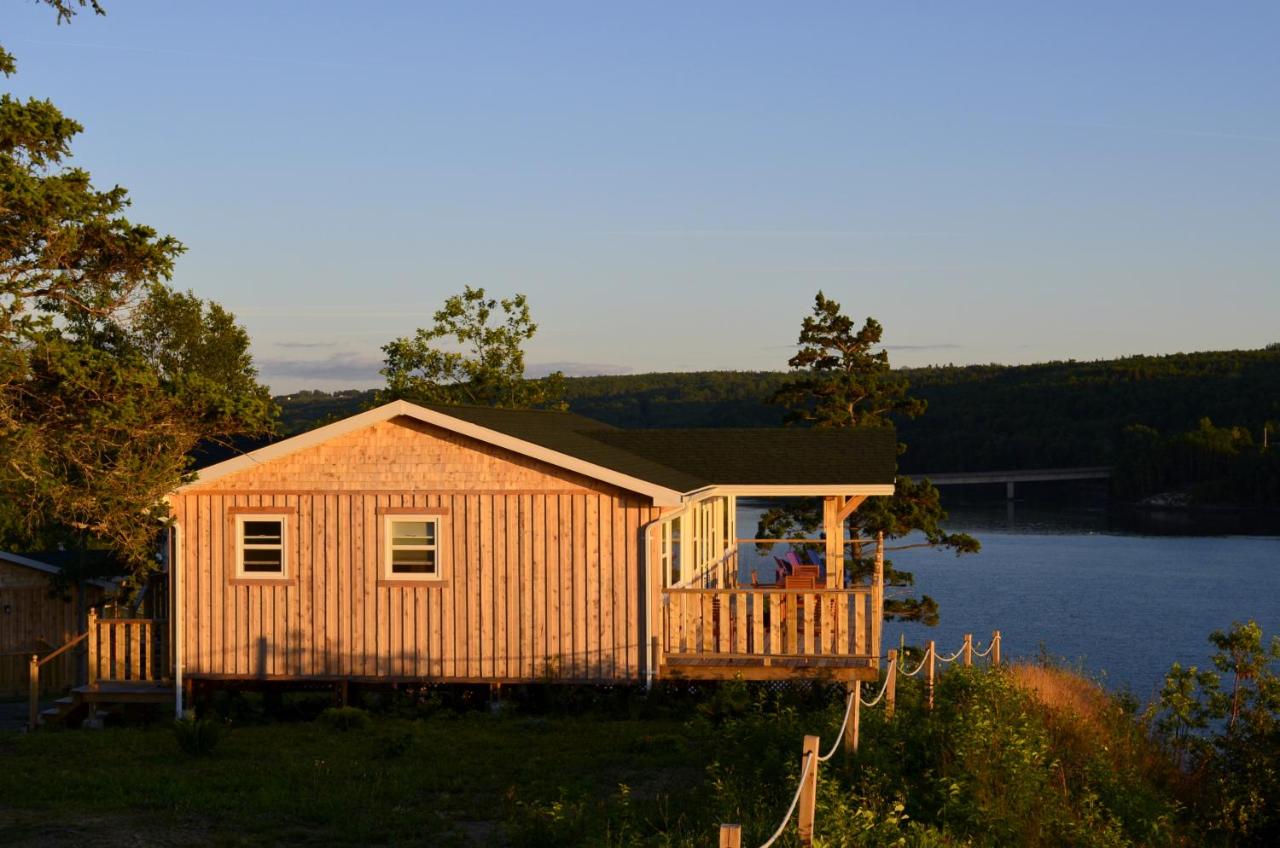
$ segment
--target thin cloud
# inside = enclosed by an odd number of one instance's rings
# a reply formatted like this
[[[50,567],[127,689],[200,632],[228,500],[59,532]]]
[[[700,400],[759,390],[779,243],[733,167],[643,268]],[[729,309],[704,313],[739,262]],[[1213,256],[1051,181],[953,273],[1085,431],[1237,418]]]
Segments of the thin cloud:
[[[332,341],[313,341],[309,342],[291,341],[281,341],[275,343],[275,346],[282,348],[297,349],[313,349],[334,348],[338,346],[338,342]]]
[[[345,353],[336,353],[324,359],[312,360],[277,358],[257,359],[257,366],[266,379],[282,377],[304,378],[308,379],[365,381],[379,379],[379,371],[383,364],[381,360],[365,355]]]
[[[885,345],[886,349],[895,350],[914,351],[943,350],[962,349],[964,345],[952,343],[936,343],[932,344],[895,344]]]
[[[926,237],[946,236],[952,233],[939,231],[889,230],[727,230],[634,230],[606,231],[598,235],[621,237],[667,239],[816,239]]]
[[[1196,129],[1087,121],[1022,118],[1001,118],[1005,121],[1063,127],[1067,128],[1104,130],[1116,132],[1136,132],[1242,141],[1280,142],[1280,137],[1271,135],[1230,131],[1226,130]]]
[[[435,315],[435,309],[412,310],[372,309],[362,305],[332,305],[310,304],[312,305],[272,306],[252,306],[236,309],[237,315],[263,318],[270,317],[296,318],[305,316],[314,317],[326,317],[330,316],[348,318],[387,319],[396,319],[408,317],[430,317]]]
[[[208,51],[146,47],[135,47],[124,45],[29,39],[23,43],[41,46],[62,47],[159,55],[187,58],[214,59],[220,62],[243,62],[272,65],[284,67],[321,68],[339,70],[358,70],[356,65],[322,62],[283,60],[271,57],[251,56],[212,51]]]

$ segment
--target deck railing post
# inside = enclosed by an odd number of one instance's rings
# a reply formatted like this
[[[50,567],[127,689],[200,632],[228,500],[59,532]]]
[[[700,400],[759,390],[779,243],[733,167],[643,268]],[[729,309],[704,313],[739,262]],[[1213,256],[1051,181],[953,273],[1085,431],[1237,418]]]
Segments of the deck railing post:
[[[819,736],[807,735],[804,738],[801,765],[801,774],[805,776],[800,793],[798,811],[798,836],[801,846],[811,846],[813,838],[819,762]]]
[[[719,834],[719,848],[742,848],[741,826],[737,824],[721,824]]]
[[[1001,634],[999,630],[994,630],[992,636],[991,661],[992,667],[998,667],[1001,663]]]
[[[936,644],[934,640],[930,640],[928,644],[926,662],[926,679],[927,709],[932,710],[934,706],[935,674]]]
[[[37,728],[39,719],[39,681],[40,667],[38,655],[32,654],[29,661],[29,711],[28,730],[33,731]]]
[[[964,637],[963,652],[963,665],[966,667],[972,667],[973,651],[972,633],[966,633]]]
[[[888,663],[885,696],[885,715],[887,719],[893,717],[896,703],[896,686],[898,659],[898,653],[896,649],[890,649],[888,653]]]
[[[98,616],[96,608],[89,608],[88,617],[87,683],[91,686],[97,682],[99,671],[99,637]]]

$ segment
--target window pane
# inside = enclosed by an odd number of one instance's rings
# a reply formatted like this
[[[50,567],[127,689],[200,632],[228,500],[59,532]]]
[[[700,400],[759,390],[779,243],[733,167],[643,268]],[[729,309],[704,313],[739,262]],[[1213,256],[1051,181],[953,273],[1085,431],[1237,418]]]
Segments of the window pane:
[[[435,545],[435,529],[436,523],[432,521],[391,521],[392,529],[393,545]]]
[[[282,522],[278,520],[248,520],[243,522],[243,541],[248,544],[280,544],[282,539]]]
[[[431,549],[404,549],[393,551],[391,569],[393,573],[402,574],[435,574],[436,552]]]
[[[280,573],[282,569],[283,552],[280,548],[270,549],[246,548],[243,552],[243,569],[246,573],[251,572],[269,572]]]

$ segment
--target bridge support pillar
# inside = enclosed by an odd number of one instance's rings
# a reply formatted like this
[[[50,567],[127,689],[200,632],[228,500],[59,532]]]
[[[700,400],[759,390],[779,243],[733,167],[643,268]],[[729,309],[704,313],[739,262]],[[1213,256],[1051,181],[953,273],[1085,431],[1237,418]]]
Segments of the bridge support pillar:
[[[1012,500],[1015,498],[1015,482],[1011,480],[1006,482],[1006,500]]]

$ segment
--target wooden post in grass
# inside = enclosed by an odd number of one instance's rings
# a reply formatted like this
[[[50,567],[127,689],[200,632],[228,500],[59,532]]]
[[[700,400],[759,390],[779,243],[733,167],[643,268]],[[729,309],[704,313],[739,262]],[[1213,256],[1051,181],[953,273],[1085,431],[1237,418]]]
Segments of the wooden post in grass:
[[[926,677],[927,709],[932,710],[934,706],[935,676],[936,643],[931,639],[928,643],[926,662]]]
[[[29,661],[29,715],[28,728],[30,732],[37,729],[39,718],[39,680],[40,668],[38,655],[32,654]]]
[[[973,649],[972,634],[968,633],[964,635],[963,656],[963,665],[966,667],[972,667]]]
[[[1001,634],[999,630],[994,630],[992,636],[991,661],[992,666],[996,667],[1000,666],[1001,660]]]
[[[798,809],[798,835],[801,846],[812,846],[818,775],[819,737],[814,735],[805,735],[801,765],[801,773],[805,778],[801,786]]]
[[[893,716],[893,706],[897,701],[897,649],[888,652],[888,680],[884,681],[884,717],[891,720]]]
[[[852,700],[849,719],[843,741],[843,745],[846,755],[856,754],[859,742],[861,695],[861,681],[852,681],[845,684],[847,691]]]
[[[719,848],[742,848],[741,826],[737,824],[721,824],[719,834]]]

